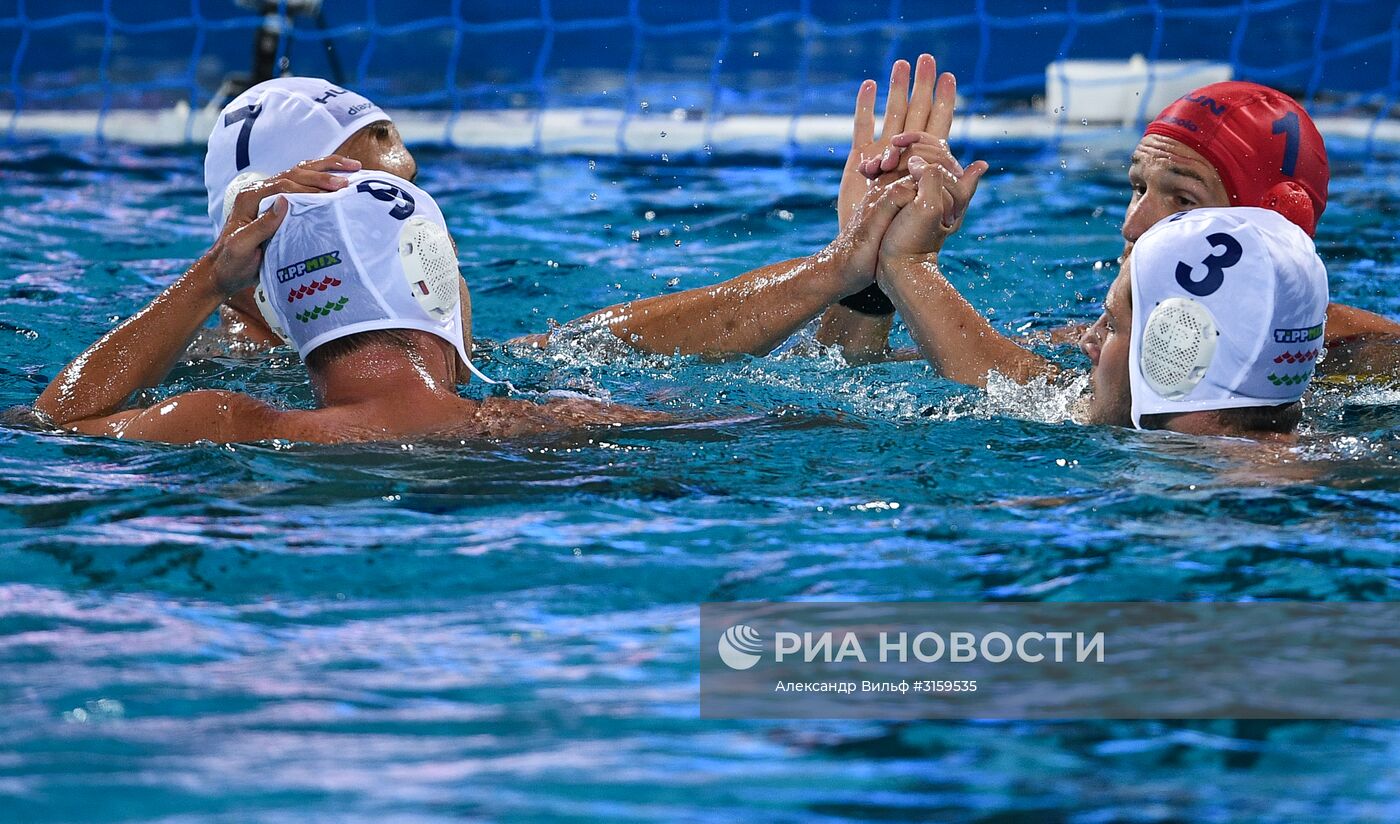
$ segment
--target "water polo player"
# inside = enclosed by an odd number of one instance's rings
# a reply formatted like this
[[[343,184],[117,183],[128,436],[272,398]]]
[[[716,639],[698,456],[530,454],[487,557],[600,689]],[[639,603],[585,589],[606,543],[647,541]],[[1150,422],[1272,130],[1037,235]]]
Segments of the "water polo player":
[[[345,175],[345,185],[332,192],[294,193],[261,199],[262,213],[255,217],[255,192],[238,197],[229,224],[211,250],[147,306],[100,339],[66,367],[38,398],[34,407],[55,425],[82,433],[179,443],[198,441],[235,442],[281,439],[312,442],[395,441],[449,437],[516,437],[594,427],[672,420],[664,414],[574,398],[539,403],[505,398],[463,399],[456,394],[459,363],[470,367],[471,301],[463,289],[450,236],[436,203],[422,189],[389,173],[363,171]],[[133,394],[162,381],[201,325],[229,296],[256,288],[254,310],[293,345],[306,364],[317,403],[314,410],[282,410],[237,391],[210,390],[182,393],[147,408],[123,409]]]
[[[1138,238],[1108,294],[1102,317],[1083,335],[1081,346],[1093,364],[1085,422],[1170,430],[1194,434],[1275,437],[1291,435],[1301,416],[1300,398],[1309,385],[1324,338],[1328,301],[1327,273],[1308,234],[1276,211],[1255,207],[1196,209],[1161,221]],[[1001,335],[945,280],[938,268],[936,239],[948,234],[942,218],[953,199],[928,196],[941,187],[921,157],[910,164],[921,185],[916,207],[905,208],[891,225],[882,247],[877,281],[901,313],[924,355],[944,376],[966,384],[983,386],[993,370],[1021,381],[1056,371],[1053,364]]]
[[[246,190],[266,195],[333,191],[344,183],[341,171],[359,169],[388,171],[411,181],[418,167],[386,113],[363,96],[318,78],[278,78],[253,86],[224,107],[211,132],[205,166],[208,214],[216,235],[223,229],[236,195]],[[847,226],[828,248],[806,257],[764,266],[717,285],[625,303],[595,312],[575,322],[576,327],[604,328],[631,347],[645,352],[718,355],[767,353],[838,299],[872,284],[879,237],[896,208],[874,191],[858,221]],[[251,289],[232,296],[220,314],[222,338],[263,347],[279,343],[254,305]],[[548,334],[520,338],[521,343],[542,346]],[[859,198],[850,211],[856,216]]]
[[[1275,210],[1312,235],[1327,204],[1329,169],[1324,142],[1311,118],[1295,100],[1274,89],[1248,82],[1223,82],[1196,89],[1168,106],[1147,128],[1133,154],[1129,173],[1132,195],[1122,228],[1127,250],[1153,225],[1176,212],[1203,207],[1254,206]],[[860,179],[905,172],[907,157],[950,160],[947,144],[956,87],[951,73],[937,77],[933,58],[923,54],[916,69],[912,97],[909,101],[909,65],[900,60],[893,71],[884,132],[878,141],[873,138],[875,87],[869,80],[862,88],[857,104],[857,138],[841,186],[842,204],[859,196],[864,187]],[[842,342],[852,359],[875,357],[885,350],[893,305],[873,288],[860,297],[828,310],[820,337],[826,343]],[[1387,342],[1400,335],[1400,324],[1374,313],[1334,303],[1328,307],[1328,347],[1369,339]]]

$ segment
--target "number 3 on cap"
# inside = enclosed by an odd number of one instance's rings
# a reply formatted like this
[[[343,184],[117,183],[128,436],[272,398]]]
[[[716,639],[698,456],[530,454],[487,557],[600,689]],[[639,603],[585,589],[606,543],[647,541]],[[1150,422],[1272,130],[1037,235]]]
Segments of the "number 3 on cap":
[[[1205,297],[1217,291],[1224,282],[1224,270],[1238,263],[1242,256],[1242,246],[1232,235],[1222,232],[1207,235],[1206,240],[1214,247],[1219,247],[1223,250],[1206,258],[1200,262],[1208,269],[1206,275],[1198,281],[1192,279],[1193,267],[1184,262],[1178,261],[1175,274],[1178,284],[1187,291],[1199,297]]]

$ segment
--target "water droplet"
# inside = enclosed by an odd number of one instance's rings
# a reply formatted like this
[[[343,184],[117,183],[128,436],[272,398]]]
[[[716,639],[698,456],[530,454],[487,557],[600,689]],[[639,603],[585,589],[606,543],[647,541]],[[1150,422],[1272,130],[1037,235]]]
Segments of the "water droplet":
[[[649,210],[644,213],[644,217],[647,221],[651,221],[655,220],[656,216],[656,212],[652,210]]]
[[[659,134],[661,138],[666,138],[667,136],[667,132],[665,131],[660,131]]]
[[[682,245],[682,241],[678,238],[674,240],[674,244],[676,247],[680,247]]]
[[[674,288],[680,285],[680,281],[679,277],[672,277],[667,281],[666,286],[670,288]],[[679,244],[679,241],[676,242]]]
[[[633,230],[631,233],[631,241],[639,241],[641,234],[639,230]]]
[[[592,193],[590,193],[589,196],[590,200],[596,201],[598,198],[598,196],[596,192]]]
[[[588,160],[588,167],[591,171],[596,169],[596,161],[592,160]]]

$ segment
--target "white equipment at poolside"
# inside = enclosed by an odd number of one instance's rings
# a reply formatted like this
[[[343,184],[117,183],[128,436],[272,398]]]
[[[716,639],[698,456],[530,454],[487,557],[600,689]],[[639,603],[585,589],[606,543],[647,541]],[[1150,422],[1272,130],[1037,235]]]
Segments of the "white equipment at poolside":
[[[1205,61],[1165,61],[1149,62],[1140,54],[1126,61],[1096,60],[1066,60],[1050,63],[1046,69],[1045,111],[1047,115],[1064,123],[1075,123],[1083,125],[1120,123],[1126,125],[1150,120],[1168,104],[1194,89],[1209,84],[1234,79],[1231,64]]]

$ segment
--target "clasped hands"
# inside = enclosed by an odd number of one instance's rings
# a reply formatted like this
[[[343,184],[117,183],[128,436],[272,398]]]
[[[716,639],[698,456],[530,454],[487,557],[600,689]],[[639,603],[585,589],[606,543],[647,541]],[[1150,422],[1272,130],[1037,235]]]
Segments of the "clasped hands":
[[[918,59],[910,92],[910,65],[898,60],[892,69],[889,94],[880,138],[874,138],[876,82],[866,80],[858,92],[851,151],[843,174],[837,207],[842,230],[830,248],[842,255],[842,294],[852,294],[913,265],[927,262],[940,251],[946,238],[959,229],[987,164],[979,160],[964,168],[949,151],[948,141],[956,100],[956,80],[950,73],[938,77],[934,57],[924,53]]]

